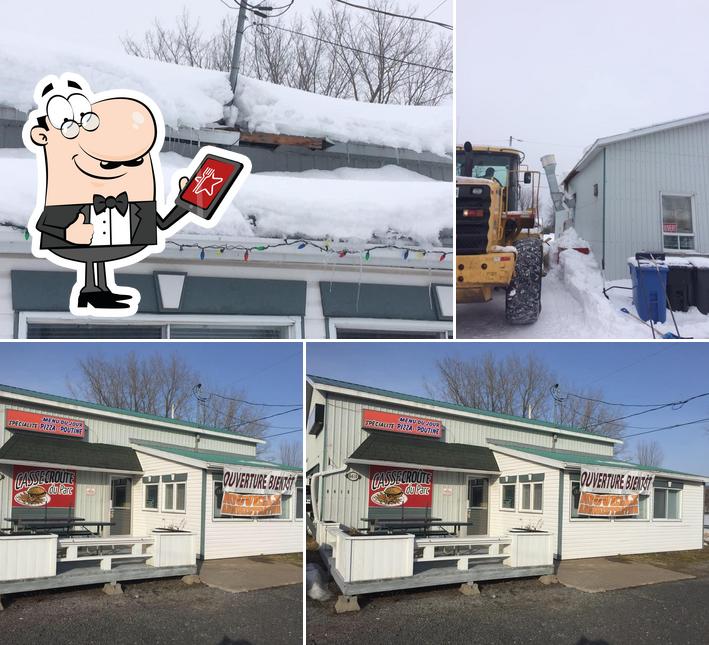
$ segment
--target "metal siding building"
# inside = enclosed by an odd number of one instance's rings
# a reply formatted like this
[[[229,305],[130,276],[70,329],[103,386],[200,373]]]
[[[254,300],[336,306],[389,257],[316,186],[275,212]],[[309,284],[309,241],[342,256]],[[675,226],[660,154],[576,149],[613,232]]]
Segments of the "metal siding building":
[[[664,249],[669,253],[709,254],[709,115],[700,115],[597,140],[588,150],[564,181],[566,191],[577,198],[573,216],[573,225],[580,236],[589,242],[598,261],[605,264],[605,277],[611,280],[629,277],[627,259],[639,251],[663,251],[663,228],[661,195],[691,196],[692,204],[694,247],[692,252]],[[594,196],[594,184],[599,188]]]

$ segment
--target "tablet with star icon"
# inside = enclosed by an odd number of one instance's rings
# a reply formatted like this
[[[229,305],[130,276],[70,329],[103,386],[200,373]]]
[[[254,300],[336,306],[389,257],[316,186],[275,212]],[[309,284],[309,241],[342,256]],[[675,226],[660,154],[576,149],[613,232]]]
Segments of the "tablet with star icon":
[[[243,169],[243,165],[235,160],[208,153],[175,201],[179,205],[205,219],[210,219]]]

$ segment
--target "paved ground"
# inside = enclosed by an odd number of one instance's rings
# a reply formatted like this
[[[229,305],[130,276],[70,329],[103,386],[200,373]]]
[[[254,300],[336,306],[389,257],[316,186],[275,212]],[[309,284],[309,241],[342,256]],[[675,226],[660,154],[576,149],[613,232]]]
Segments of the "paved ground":
[[[565,586],[588,592],[600,592],[693,578],[693,576],[662,568],[645,563],[635,562],[624,562],[602,558],[568,560],[560,563],[557,575],[560,582]]]
[[[709,577],[596,594],[589,594],[559,585],[544,587],[536,579],[481,585],[481,597],[466,597],[453,588],[382,595],[361,603],[364,608],[358,613],[335,615],[333,601],[324,604],[308,599],[306,609],[307,645],[360,642],[369,645],[407,643],[476,643],[511,645],[525,643],[576,645],[645,645],[657,643],[668,645],[706,644],[709,630]]]
[[[302,557],[298,553],[298,557],[268,556],[235,558],[204,561],[201,566],[199,573],[201,579],[205,584],[225,591],[234,592],[249,591],[302,583],[303,570],[302,565]]]
[[[71,591],[29,594],[5,599],[6,609],[0,613],[0,643],[18,645],[45,643],[56,645],[106,645],[159,644],[241,645],[280,644],[297,645],[302,642],[302,584],[237,594],[229,593],[200,584],[188,586],[177,579],[125,584],[123,596],[107,596],[97,587]]]

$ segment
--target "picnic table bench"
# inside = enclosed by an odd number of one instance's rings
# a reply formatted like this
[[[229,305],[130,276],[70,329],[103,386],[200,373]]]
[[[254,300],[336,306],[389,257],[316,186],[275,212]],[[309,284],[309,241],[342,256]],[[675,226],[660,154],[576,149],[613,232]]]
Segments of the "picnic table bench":
[[[128,559],[141,559],[146,560],[153,555],[144,551],[144,546],[154,544],[154,539],[150,537],[116,536],[107,538],[93,537],[79,537],[59,538],[58,543],[58,551],[65,550],[65,554],[58,557],[58,561],[64,562],[99,560],[101,570],[111,570],[113,560]],[[129,547],[129,552],[117,553],[117,549]]]
[[[470,561],[502,561],[510,556],[501,552],[501,546],[511,544],[511,538],[478,536],[456,537],[451,536],[442,538],[430,537],[416,538],[414,544],[414,562],[433,562],[451,560],[457,561],[457,568],[464,571],[469,569]],[[479,549],[484,550],[486,547],[487,551],[482,553],[470,552]]]

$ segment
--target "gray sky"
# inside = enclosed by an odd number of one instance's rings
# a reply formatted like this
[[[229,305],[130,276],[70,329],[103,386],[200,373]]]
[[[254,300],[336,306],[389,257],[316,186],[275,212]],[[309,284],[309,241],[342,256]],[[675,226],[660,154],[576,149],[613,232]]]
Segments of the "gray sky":
[[[458,0],[456,22],[457,46],[457,140],[477,143],[507,145],[509,135],[525,141],[512,144],[526,152],[530,167],[540,168],[539,156],[555,152],[560,170],[570,170],[588,145],[598,138],[676,118],[709,112],[709,58],[705,46],[709,22],[709,4],[704,0],[594,0],[590,2],[567,0],[508,0],[504,3]]]
[[[86,45],[96,44],[108,49],[122,51],[120,38],[126,35],[140,36],[150,27],[156,17],[165,24],[174,23],[174,17],[180,14],[184,6],[188,6],[193,17],[198,17],[206,34],[217,26],[225,15],[237,12],[228,8],[218,0],[200,0],[194,3],[183,0],[122,0],[115,2],[88,0],[74,0],[70,4],[48,0],[36,0],[32,2],[14,2],[3,8],[3,19],[0,34],[6,29],[34,36],[55,32],[57,39],[76,38]],[[446,0],[436,9],[442,0],[400,0],[400,8],[405,11],[408,6],[416,16],[425,17],[430,13],[430,19],[452,23],[452,0]],[[313,7],[327,7],[331,0],[296,0],[291,11],[307,12]],[[275,0],[269,5],[280,6],[286,4],[286,0]],[[359,4],[367,4],[367,0],[352,0]],[[235,2],[227,0],[233,7]]]

